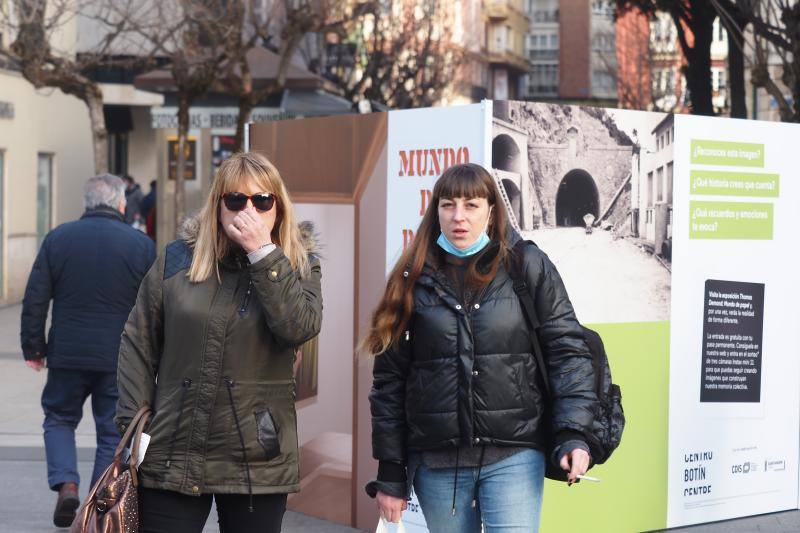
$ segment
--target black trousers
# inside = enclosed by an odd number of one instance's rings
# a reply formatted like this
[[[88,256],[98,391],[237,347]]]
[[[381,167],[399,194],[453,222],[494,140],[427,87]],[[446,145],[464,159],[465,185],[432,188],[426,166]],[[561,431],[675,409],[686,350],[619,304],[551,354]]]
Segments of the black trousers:
[[[216,501],[220,533],[280,533],[287,500],[287,494],[253,495],[253,512],[249,512],[250,501],[248,494],[206,494],[198,497],[185,495],[172,491],[140,488],[139,494],[140,533],[201,533],[210,513],[212,499]]]

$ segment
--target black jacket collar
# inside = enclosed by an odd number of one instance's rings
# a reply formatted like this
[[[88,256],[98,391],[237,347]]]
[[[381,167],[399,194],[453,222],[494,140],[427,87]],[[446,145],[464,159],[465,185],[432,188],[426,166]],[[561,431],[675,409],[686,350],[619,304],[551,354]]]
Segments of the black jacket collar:
[[[102,217],[114,219],[124,223],[125,221],[123,215],[117,210],[107,206],[102,205],[95,208],[86,209],[84,213],[81,217],[81,219],[93,217]]]

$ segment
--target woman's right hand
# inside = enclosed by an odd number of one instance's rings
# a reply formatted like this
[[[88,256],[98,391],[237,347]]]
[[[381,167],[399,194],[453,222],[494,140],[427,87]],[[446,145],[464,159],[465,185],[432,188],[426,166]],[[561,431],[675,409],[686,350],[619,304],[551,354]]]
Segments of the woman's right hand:
[[[376,500],[380,514],[384,518],[388,521],[395,523],[400,521],[402,513],[407,507],[407,502],[405,498],[398,498],[387,494],[381,491],[377,491]]]

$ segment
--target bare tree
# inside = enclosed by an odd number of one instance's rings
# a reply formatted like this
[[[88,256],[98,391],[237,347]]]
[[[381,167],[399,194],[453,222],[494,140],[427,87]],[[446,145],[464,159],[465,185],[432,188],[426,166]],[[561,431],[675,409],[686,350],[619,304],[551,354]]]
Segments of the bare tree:
[[[384,1],[376,0],[364,3],[349,21],[326,35],[316,62],[310,66],[342,87],[346,98],[354,102],[367,99],[395,108],[429,106],[438,102],[448,87],[457,82],[460,69],[468,53],[464,46],[454,40],[455,2],[443,0],[421,0],[413,2],[400,0]],[[347,1],[352,4],[359,3],[354,0]]]
[[[754,36],[751,45],[741,32],[736,35],[736,41],[744,52],[751,65],[751,81],[755,87],[763,88],[777,102],[782,122],[800,122],[800,2],[796,0],[710,0],[722,18],[728,21],[728,26],[735,28],[733,23],[737,20],[743,20],[751,26]],[[778,57],[783,68],[778,80],[770,68],[770,57]],[[790,94],[786,94],[779,84],[788,88]]]
[[[124,57],[116,53],[128,30],[127,22],[132,14],[130,10],[111,10],[97,2],[74,0],[11,0],[0,3],[0,31],[10,36],[10,44],[7,48],[0,41],[0,56],[10,65],[19,69],[24,78],[36,88],[52,87],[83,101],[88,109],[91,127],[95,172],[99,173],[108,171],[107,132],[103,110],[103,95],[99,84],[90,75],[99,68],[118,67],[133,68],[149,63],[150,56],[141,53],[131,54],[131,48]],[[86,43],[86,50],[77,50],[78,42],[60,42],[60,35],[68,24],[76,24],[79,18],[93,22],[94,42]]]
[[[241,35],[240,28],[244,9],[242,4],[225,0],[175,0],[166,2],[150,1],[148,11],[133,22],[133,30],[139,38],[145,40],[158,56],[166,60],[177,100],[178,144],[175,181],[174,208],[175,228],[179,227],[185,215],[185,189],[184,185],[190,121],[190,108],[193,102],[207,93],[219,75],[221,65],[229,59],[229,51],[237,47]],[[129,0],[109,0],[124,3]]]
[[[273,3],[267,13],[261,13],[255,0],[241,0],[227,3],[235,21],[231,21],[239,31],[239,37],[229,40],[224,61],[212,88],[237,98],[239,110],[235,137],[234,150],[242,149],[245,126],[253,109],[266,98],[281,91],[285,88],[289,67],[302,42],[308,35],[338,31],[369,6],[369,2],[344,2],[337,0],[284,0]],[[279,61],[276,77],[266,83],[259,84],[253,79],[249,59],[250,51],[264,43],[276,44]]]
[[[687,86],[691,103],[692,114],[707,115],[714,115],[712,97],[711,68],[711,44],[713,37],[713,24],[717,14],[709,0],[616,0],[618,9],[623,12],[632,8],[638,8],[649,15],[659,11],[669,13],[674,23],[682,52],[687,62],[685,69]]]

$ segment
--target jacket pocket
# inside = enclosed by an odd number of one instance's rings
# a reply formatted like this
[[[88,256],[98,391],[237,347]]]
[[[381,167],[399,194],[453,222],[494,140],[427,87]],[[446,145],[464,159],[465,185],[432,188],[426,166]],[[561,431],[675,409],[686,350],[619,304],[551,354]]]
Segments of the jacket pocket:
[[[276,423],[269,408],[254,413],[256,423],[257,435],[257,439],[264,451],[266,460],[270,461],[281,454],[279,432],[279,428]]]

